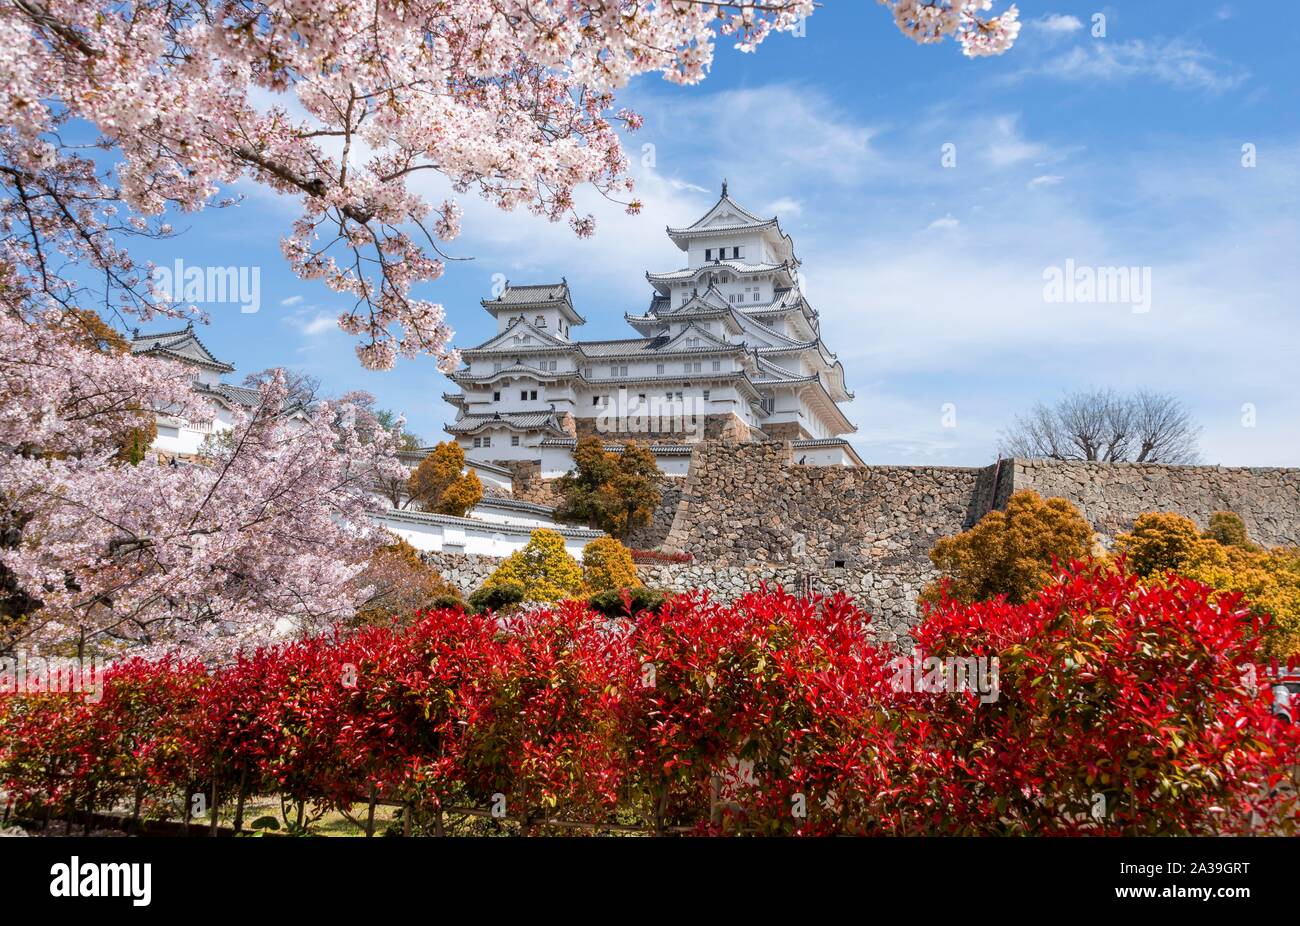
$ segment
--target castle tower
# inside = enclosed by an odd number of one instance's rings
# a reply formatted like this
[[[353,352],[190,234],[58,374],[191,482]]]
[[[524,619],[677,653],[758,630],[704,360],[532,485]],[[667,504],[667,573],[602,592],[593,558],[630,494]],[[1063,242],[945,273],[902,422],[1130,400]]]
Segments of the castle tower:
[[[665,230],[685,256],[685,267],[645,275],[653,291],[646,311],[623,316],[639,337],[601,341],[574,341],[570,330],[585,321],[574,309],[567,283],[507,287],[498,298],[481,303],[497,319],[497,335],[462,354],[468,366],[451,376],[463,392],[445,397],[458,408],[458,418],[446,428],[464,447],[469,458],[489,461],[540,460],[547,447],[571,445],[576,432],[670,443],[721,437],[744,440],[787,439],[810,444],[847,444],[839,436],[856,430],[838,406],[850,399],[842,365],[821,341],[817,314],[801,293],[793,244],[775,218],[762,219],[732,200],[724,182],[719,200],[692,225]]]

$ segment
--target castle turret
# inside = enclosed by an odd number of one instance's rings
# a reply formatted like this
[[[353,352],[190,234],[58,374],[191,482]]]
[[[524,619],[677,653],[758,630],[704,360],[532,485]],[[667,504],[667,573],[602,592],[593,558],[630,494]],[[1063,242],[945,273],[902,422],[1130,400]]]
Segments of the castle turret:
[[[610,438],[678,442],[709,437],[827,441],[855,430],[838,406],[853,397],[845,388],[843,367],[821,341],[817,314],[801,293],[794,244],[775,218],[763,219],[733,201],[724,182],[720,199],[692,225],[667,229],[668,237],[687,255],[685,268],[645,274],[653,292],[646,312],[624,316],[640,337],[602,341],[573,341],[570,330],[585,321],[574,307],[567,283],[520,286],[507,283],[500,296],[481,303],[497,320],[497,333],[491,340],[461,353],[468,366],[451,376],[462,389],[456,421],[447,427],[474,460],[538,460],[546,448],[572,443],[574,436],[593,432]]]

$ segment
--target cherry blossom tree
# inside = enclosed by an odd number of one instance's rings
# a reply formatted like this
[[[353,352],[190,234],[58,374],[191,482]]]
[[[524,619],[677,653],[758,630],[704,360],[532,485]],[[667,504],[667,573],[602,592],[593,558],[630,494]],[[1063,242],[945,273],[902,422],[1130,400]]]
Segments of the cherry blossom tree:
[[[0,552],[0,560],[26,592],[39,598],[40,607],[9,626],[11,645],[77,645],[79,652],[111,650],[118,643],[165,649],[190,643],[214,658],[286,634],[310,633],[350,615],[370,591],[352,583],[376,543],[385,540],[368,516],[380,505],[372,486],[401,472],[393,456],[394,436],[382,428],[368,433],[351,422],[352,408],[325,402],[291,418],[281,414],[286,393],[282,375],[261,387],[259,404],[213,447],[213,458],[204,465],[168,465],[154,455],[137,465],[111,465],[100,452],[75,456],[13,455],[4,462],[2,481],[6,521],[22,521],[22,540]]]
[[[595,221],[576,206],[581,186],[639,211],[618,131],[638,129],[641,117],[616,105],[614,93],[636,75],[656,73],[678,84],[695,84],[707,74],[720,36],[751,52],[773,32],[795,30],[815,0],[649,0],[137,0],[9,0],[0,11],[0,332],[0,647],[201,644],[213,652],[267,639],[278,628],[308,630],[347,613],[356,603],[355,575],[376,542],[367,518],[375,485],[400,477],[393,455],[401,430],[373,426],[375,410],[357,397],[318,403],[288,418],[283,375],[263,378],[258,406],[213,446],[207,466],[165,466],[156,458],[124,463],[119,443],[146,409],[201,420],[213,414],[176,365],[104,348],[95,328],[199,313],[153,283],[153,267],[131,255],[134,239],[172,237],[171,216],[234,204],[229,191],[241,181],[296,200],[302,212],[284,233],[281,252],[300,277],[326,283],[346,304],[338,319],[368,369],[391,369],[398,357],[431,356],[446,370],[459,364],[442,306],[414,294],[443,273],[443,244],[459,235],[463,196],[478,195],[504,210],[523,208],[591,235]],[[953,37],[970,57],[1002,52],[1020,29],[1014,5],[993,17],[991,0],[882,0],[905,35],[923,44]],[[440,202],[427,202],[417,180],[440,175],[452,193]]]
[[[456,363],[442,306],[413,296],[411,288],[444,272],[440,244],[459,234],[462,207],[454,199],[427,203],[410,184],[425,170],[442,175],[460,194],[477,193],[505,210],[523,207],[590,235],[595,221],[575,207],[575,189],[586,184],[638,211],[616,127],[638,128],[640,116],[615,106],[613,93],[635,75],[657,72],[676,84],[693,84],[705,78],[720,34],[750,52],[774,31],[790,31],[815,10],[814,0],[741,0],[737,2],[598,0],[148,0],[129,4],[99,0],[14,0],[0,8],[0,74],[8,91],[0,104],[0,176],[7,194],[2,216],[7,254],[44,295],[67,304],[78,287],[62,272],[67,261],[87,265],[102,279],[109,305],[145,314],[177,309],[148,287],[149,268],[133,261],[122,240],[134,234],[171,235],[163,217],[168,208],[191,212],[222,203],[221,190],[244,178],[301,201],[302,213],[282,240],[283,254],[302,278],[321,280],[353,303],[339,318],[367,368],[389,369],[400,356],[434,355],[447,367]],[[1019,26],[1015,7],[990,18],[991,0],[882,0],[906,35],[922,43],[954,37],[969,56],[1000,53],[1013,42]],[[80,123],[100,132],[92,147],[116,158],[112,171],[72,140]]]

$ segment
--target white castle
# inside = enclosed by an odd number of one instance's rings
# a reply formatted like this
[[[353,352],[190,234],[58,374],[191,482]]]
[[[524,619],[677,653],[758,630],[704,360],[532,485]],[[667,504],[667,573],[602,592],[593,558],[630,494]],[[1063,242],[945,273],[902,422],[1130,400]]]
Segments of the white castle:
[[[572,332],[586,320],[575,308],[567,282],[506,286],[497,297],[480,303],[497,320],[497,333],[488,341],[461,352],[466,366],[449,377],[463,390],[443,397],[457,409],[456,420],[445,427],[471,460],[500,464],[535,461],[545,479],[571,468],[571,450],[579,436],[595,433],[612,441],[635,439],[651,442],[664,471],[674,476],[683,464],[683,443],[708,438],[793,441],[797,457],[807,463],[861,465],[844,436],[856,430],[839,406],[853,397],[846,387],[843,366],[821,340],[818,315],[802,293],[793,242],[774,218],[763,220],[731,199],[724,181],[719,201],[691,226],[667,229],[668,238],[687,255],[685,268],[645,275],[654,291],[644,314],[624,314],[638,337],[580,342]]]
[[[139,355],[178,362],[190,369],[194,391],[206,398],[212,403],[214,417],[210,420],[192,420],[176,412],[160,411],[157,417],[157,436],[150,448],[169,458],[192,458],[200,454],[203,444],[210,436],[233,428],[233,412],[239,409],[248,410],[256,407],[260,393],[256,390],[223,382],[222,375],[235,372],[234,366],[217,358],[198,337],[191,323],[180,329],[142,335],[138,330],[133,332],[129,345],[132,352]]]

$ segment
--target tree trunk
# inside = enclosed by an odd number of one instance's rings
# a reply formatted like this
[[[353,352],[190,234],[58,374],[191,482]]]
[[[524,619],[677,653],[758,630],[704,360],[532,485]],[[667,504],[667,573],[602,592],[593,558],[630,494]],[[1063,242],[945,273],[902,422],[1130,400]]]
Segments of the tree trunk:
[[[211,804],[210,808],[211,820],[209,834],[212,837],[216,837],[219,829],[218,799],[218,783],[217,776],[214,770],[211,786]]]
[[[234,820],[234,830],[237,833],[242,831],[244,807],[245,803],[247,783],[247,767],[241,773]]]
[[[141,816],[144,791],[143,783],[137,779],[134,791],[134,796],[133,809],[131,821],[131,828],[132,832],[137,832],[141,827]]]
[[[657,835],[663,835],[665,830],[665,821],[669,790],[666,784],[656,798],[655,805],[654,825]]]
[[[366,833],[367,838],[373,837],[374,827],[374,821],[377,797],[374,787],[371,786],[369,792],[369,801],[367,818]]]

